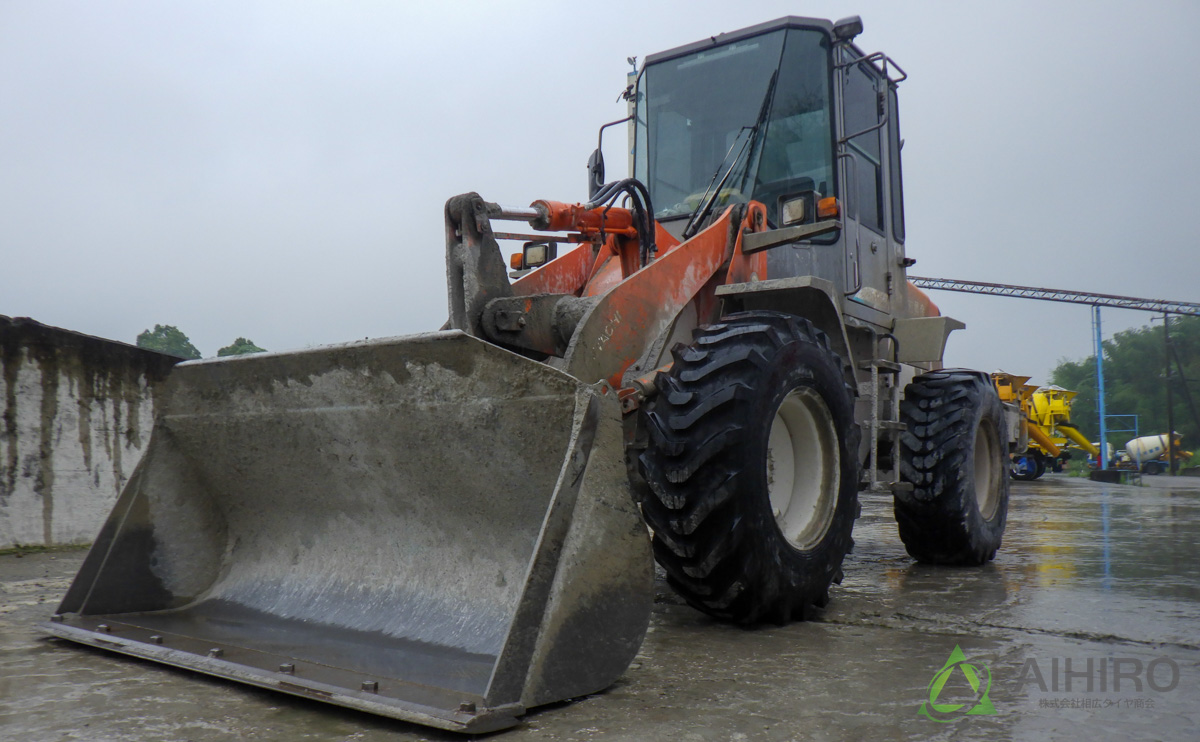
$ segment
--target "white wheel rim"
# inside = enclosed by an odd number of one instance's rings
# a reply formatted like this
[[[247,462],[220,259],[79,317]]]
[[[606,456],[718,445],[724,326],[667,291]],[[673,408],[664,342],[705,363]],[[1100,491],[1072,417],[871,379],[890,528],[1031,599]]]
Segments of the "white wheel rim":
[[[990,426],[984,420],[976,430],[973,462],[974,472],[975,498],[980,511],[985,520],[990,520],[995,514],[998,504],[999,481],[997,481],[1001,468],[995,463],[1000,459],[998,440]]]
[[[766,475],[770,503],[778,528],[786,540],[796,549],[807,550],[819,543],[826,533],[833,518],[840,482],[839,446],[833,419],[823,399],[810,388],[797,388],[788,393],[774,414],[767,446]]]

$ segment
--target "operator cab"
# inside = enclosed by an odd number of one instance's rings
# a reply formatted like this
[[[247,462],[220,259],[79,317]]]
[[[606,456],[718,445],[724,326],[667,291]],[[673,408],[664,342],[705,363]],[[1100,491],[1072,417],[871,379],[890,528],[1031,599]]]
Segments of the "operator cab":
[[[883,54],[864,55],[851,41],[863,28],[857,17],[834,23],[819,19],[788,17],[647,57],[637,81],[634,117],[634,176],[649,187],[657,221],[678,238],[687,238],[731,204],[755,200],[765,204],[772,228],[839,218],[842,229],[806,241],[810,244],[846,241],[846,262],[840,269],[848,295],[870,286],[886,293],[882,298],[869,292],[858,298],[885,312],[889,260],[871,267],[883,244],[903,263],[904,229],[896,87],[904,73]],[[786,259],[772,275],[829,274],[817,266]],[[889,63],[901,76],[889,76]]]

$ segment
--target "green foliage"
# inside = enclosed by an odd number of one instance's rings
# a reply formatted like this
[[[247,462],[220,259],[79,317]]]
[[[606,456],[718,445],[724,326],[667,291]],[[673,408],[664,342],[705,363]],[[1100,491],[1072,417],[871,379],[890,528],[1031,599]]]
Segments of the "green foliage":
[[[1164,329],[1160,321],[1137,329],[1119,332],[1103,343],[1107,414],[1138,415],[1139,435],[1161,434],[1167,431]],[[1196,405],[1200,407],[1200,317],[1172,317],[1170,333],[1172,343],[1183,367],[1182,378],[1172,360],[1171,386],[1175,430],[1182,435],[1184,448],[1195,451],[1200,449],[1200,421],[1195,419],[1185,396],[1185,385]],[[1076,361],[1062,359],[1051,374],[1051,383],[1079,392],[1072,405],[1071,420],[1094,441],[1099,438],[1096,398],[1095,356]],[[1108,441],[1116,448],[1123,448],[1133,433],[1111,433]],[[1118,420],[1109,420],[1109,427],[1132,427],[1132,419],[1127,426]]]
[[[201,359],[201,354],[184,333],[174,326],[156,324],[153,331],[145,330],[137,336],[136,343],[138,347],[149,349],[187,359]]]
[[[221,348],[216,355],[223,356],[238,355],[263,352],[266,352],[266,349],[259,347],[252,341],[243,337],[238,337],[231,345]]]

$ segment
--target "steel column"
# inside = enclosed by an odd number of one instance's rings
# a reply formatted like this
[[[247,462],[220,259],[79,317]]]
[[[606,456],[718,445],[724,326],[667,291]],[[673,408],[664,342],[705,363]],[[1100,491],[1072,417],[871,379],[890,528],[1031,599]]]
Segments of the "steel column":
[[[1107,438],[1103,360],[1102,333],[1100,305],[1093,305],[1093,323],[1095,334],[1095,347],[1097,386],[1097,400],[1099,419],[1100,448],[1099,469],[1107,469],[1109,455]]]

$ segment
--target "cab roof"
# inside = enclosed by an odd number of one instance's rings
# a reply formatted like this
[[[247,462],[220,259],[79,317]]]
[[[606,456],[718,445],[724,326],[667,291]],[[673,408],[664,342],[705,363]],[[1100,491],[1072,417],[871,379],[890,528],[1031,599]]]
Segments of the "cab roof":
[[[825,19],[793,16],[788,16],[730,32],[719,34],[700,41],[694,42],[668,50],[648,55],[644,61],[644,66],[650,65],[684,55],[777,30],[787,28],[818,30],[832,37],[833,22]]]

